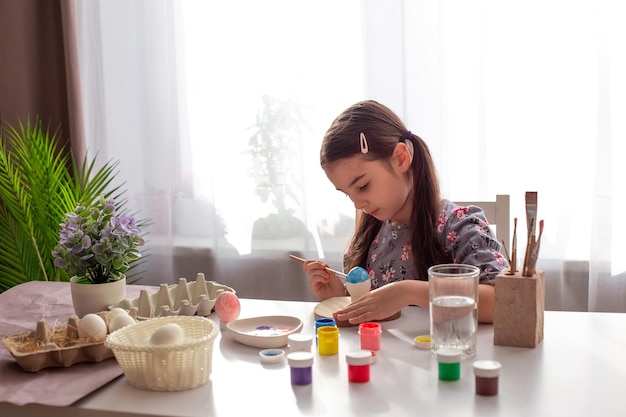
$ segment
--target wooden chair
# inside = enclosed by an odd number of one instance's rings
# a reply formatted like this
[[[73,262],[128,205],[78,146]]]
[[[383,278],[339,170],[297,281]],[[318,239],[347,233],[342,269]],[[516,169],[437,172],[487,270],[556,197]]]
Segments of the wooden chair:
[[[510,195],[496,195],[495,201],[455,201],[456,204],[463,206],[474,205],[482,208],[491,226],[495,226],[495,232],[498,240],[502,245],[502,241],[504,241],[506,245],[507,251],[510,251],[511,240],[510,239],[510,226],[511,222],[510,217]],[[501,252],[504,254],[504,247]]]

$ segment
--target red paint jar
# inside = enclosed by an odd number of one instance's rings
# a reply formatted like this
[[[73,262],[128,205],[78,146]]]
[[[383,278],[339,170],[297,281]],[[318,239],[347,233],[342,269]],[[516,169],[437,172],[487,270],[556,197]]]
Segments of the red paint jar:
[[[370,350],[375,351],[380,350],[381,336],[382,331],[380,323],[370,322],[364,322],[359,325],[360,345],[361,349],[366,350]]]
[[[372,351],[360,350],[346,354],[346,361],[348,365],[348,378],[349,382],[359,383],[368,382],[370,379],[370,365],[372,361]]]

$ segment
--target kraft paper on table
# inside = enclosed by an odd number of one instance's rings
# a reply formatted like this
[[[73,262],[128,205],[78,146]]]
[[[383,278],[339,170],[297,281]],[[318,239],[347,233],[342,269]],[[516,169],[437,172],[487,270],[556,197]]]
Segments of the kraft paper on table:
[[[34,373],[26,372],[19,366],[6,347],[0,341],[0,402],[6,402],[17,405],[22,405],[34,403],[55,406],[67,406],[73,403],[122,375],[123,371],[114,358],[107,359],[98,363],[82,363],[67,367],[46,368]],[[0,294],[0,338],[34,330],[38,320],[46,319],[50,327],[56,322],[63,325],[71,315],[75,314],[72,306],[69,283],[31,281],[12,288]],[[139,293],[141,286],[128,286],[127,297],[132,298],[135,291]]]

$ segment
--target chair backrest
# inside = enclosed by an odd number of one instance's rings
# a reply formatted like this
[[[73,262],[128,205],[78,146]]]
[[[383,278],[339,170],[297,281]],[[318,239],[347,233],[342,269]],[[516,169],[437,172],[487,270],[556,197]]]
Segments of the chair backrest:
[[[506,246],[506,250],[510,251],[511,247],[510,232],[510,226],[511,222],[510,217],[510,195],[496,195],[495,201],[455,201],[455,203],[462,206],[474,205],[483,209],[487,219],[493,227],[495,224],[495,232],[498,240],[502,245],[502,241],[504,241]],[[504,254],[504,248],[500,251]]]

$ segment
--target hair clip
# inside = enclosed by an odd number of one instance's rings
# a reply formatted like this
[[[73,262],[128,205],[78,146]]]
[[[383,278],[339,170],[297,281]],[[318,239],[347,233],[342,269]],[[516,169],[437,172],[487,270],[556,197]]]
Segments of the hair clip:
[[[367,154],[369,150],[367,140],[364,133],[362,131],[360,134],[360,143],[361,153],[366,154]]]
[[[407,138],[409,141],[412,137],[412,132],[409,130],[408,129]]]

